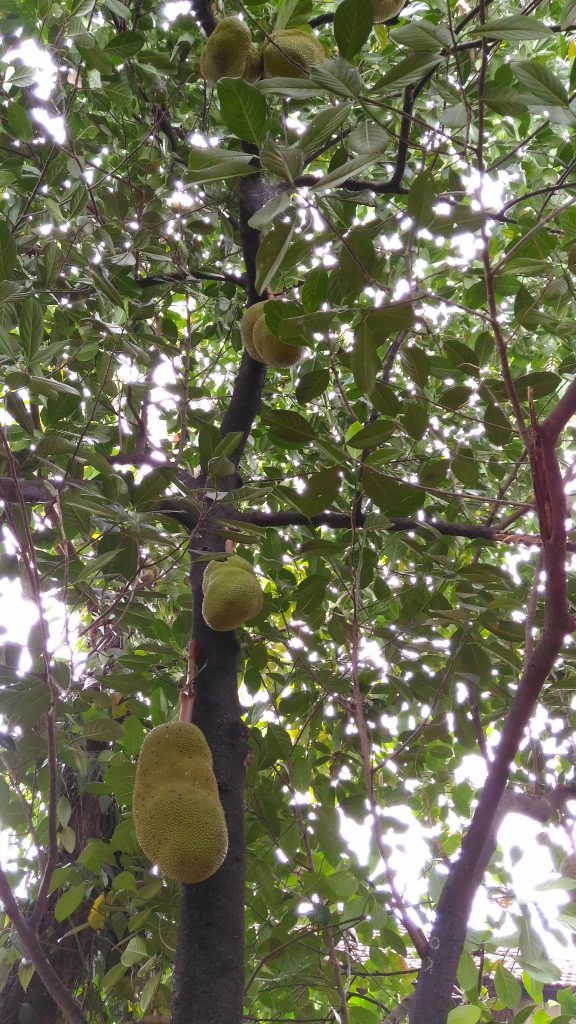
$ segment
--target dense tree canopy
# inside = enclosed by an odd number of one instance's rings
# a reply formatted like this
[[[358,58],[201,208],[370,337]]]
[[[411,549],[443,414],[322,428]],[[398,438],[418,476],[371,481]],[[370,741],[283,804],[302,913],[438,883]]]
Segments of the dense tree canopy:
[[[519,904],[496,842],[497,826],[511,809],[538,819],[557,868],[573,847],[567,815],[575,793],[574,550],[567,498],[574,483],[576,198],[575,1],[419,0],[404,7],[384,0],[232,0],[217,11],[205,0],[160,5],[150,0],[1,0],[0,213],[0,498],[3,503],[0,572],[35,609],[36,621],[24,646],[9,631],[0,650],[0,820],[11,844],[0,877],[0,1018],[4,1024],[122,1024],[136,1020],[196,1024],[250,1021],[374,1024],[410,1015],[411,1024],[525,1021],[559,973],[545,953],[546,923]],[[178,718],[182,705],[209,740],[229,833],[227,861],[207,882],[183,888],[154,872],[136,841],[131,811],[136,759],[149,728]],[[264,593],[263,611],[237,632],[213,632],[202,618],[202,579],[207,560],[232,546],[253,565]],[[256,47],[274,51],[273,33],[298,29],[315,55],[311,69],[269,62],[207,82],[203,48],[222,15],[240,17]],[[405,829],[403,808],[433,837],[413,891],[399,888],[389,860]],[[267,299],[262,322],[295,365],[267,368],[244,350],[239,328],[246,307]],[[482,931],[467,931],[472,900],[483,880],[508,896]],[[372,828],[368,863],[360,863],[341,834],[341,814]],[[471,753],[484,760],[487,782],[478,793],[462,773]],[[498,950],[503,935],[517,954],[528,998]],[[52,61],[51,87],[36,93],[40,53]],[[576,997],[565,987],[559,994],[563,1023],[575,1019]]]

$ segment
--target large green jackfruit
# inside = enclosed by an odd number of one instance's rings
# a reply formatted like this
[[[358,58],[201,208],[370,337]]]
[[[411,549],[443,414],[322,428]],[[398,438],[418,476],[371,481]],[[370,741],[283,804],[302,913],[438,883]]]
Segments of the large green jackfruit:
[[[258,615],[263,606],[263,594],[253,569],[248,562],[236,556],[232,556],[226,562],[212,561],[205,570],[202,587],[204,596],[202,607],[202,613],[205,621],[214,631],[232,631]]]
[[[279,368],[285,368],[293,365],[301,359],[305,351],[304,347],[284,343],[271,332],[266,323],[264,312],[266,300],[253,305],[246,310],[240,324],[240,333],[245,347],[251,357],[264,364]]]
[[[372,0],[374,13],[373,19],[376,24],[385,22],[398,15],[402,10],[407,0]]]
[[[306,78],[312,66],[321,63],[326,60],[326,54],[321,43],[314,35],[299,29],[288,29],[275,32],[264,43],[262,49],[264,72],[265,78],[278,77]]]
[[[207,40],[200,62],[200,71],[203,77],[211,82],[216,82],[225,77],[244,77],[245,73],[250,73],[254,57],[250,29],[237,17],[226,17],[221,20]]]
[[[216,780],[212,768],[212,756],[204,735],[196,725],[184,722],[175,722],[159,726],[151,730],[144,739],[138,761],[133,799],[133,811],[137,839],[144,853],[167,877],[182,883],[195,883],[203,881],[215,873],[224,861],[228,845],[227,829]]]

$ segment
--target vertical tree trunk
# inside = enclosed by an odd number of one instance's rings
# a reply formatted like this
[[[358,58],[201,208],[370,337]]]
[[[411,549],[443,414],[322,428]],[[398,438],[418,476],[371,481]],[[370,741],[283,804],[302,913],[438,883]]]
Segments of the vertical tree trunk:
[[[172,1024],[241,1024],[243,1013],[244,979],[244,788],[246,745],[246,729],[241,721],[237,685],[237,643],[233,632],[216,633],[207,626],[201,614],[201,583],[205,562],[192,565],[193,635],[199,646],[193,721],[204,733],[211,749],[229,836],[228,854],[221,868],[209,879],[198,885],[183,886],[180,927],[175,966]],[[216,548],[215,537],[194,537],[196,547]]]

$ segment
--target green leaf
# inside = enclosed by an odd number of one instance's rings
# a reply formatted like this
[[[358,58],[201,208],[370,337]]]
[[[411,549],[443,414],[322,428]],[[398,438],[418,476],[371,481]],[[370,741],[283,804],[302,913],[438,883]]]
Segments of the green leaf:
[[[227,127],[241,140],[259,145],[265,135],[267,124],[267,116],[266,101],[263,95],[250,84],[239,78],[223,78],[218,83],[217,88],[222,117]]]
[[[373,338],[369,332],[364,320],[355,331],[354,346],[351,355],[351,366],[356,384],[363,393],[370,395],[374,388],[377,375],[381,365],[377,352],[379,342],[378,338]]]
[[[483,26],[475,26],[474,31],[475,35],[510,41],[538,40],[538,39],[550,37],[552,33],[548,27],[536,18],[524,15],[514,15],[486,21]]]
[[[460,987],[465,993],[476,987],[478,980],[478,968],[471,954],[465,949],[461,955],[457,971],[457,980]]]
[[[303,155],[298,148],[278,145],[274,140],[267,138],[260,151],[260,159],[263,167],[269,172],[293,184],[294,180],[303,168]]]
[[[285,0],[281,4],[276,15],[275,26],[276,31],[293,27],[299,27],[304,21],[308,21],[312,12],[312,7],[311,0]]]
[[[552,106],[568,107],[569,99],[567,91],[556,75],[547,67],[532,61],[523,61],[510,64],[513,72],[520,83],[529,92],[522,97],[528,102]]]
[[[482,1014],[482,1009],[478,1006],[469,1004],[457,1007],[448,1013],[447,1024],[477,1024]]]
[[[17,422],[28,435],[33,436],[35,431],[34,422],[28,408],[21,397],[15,392],[7,392],[5,399],[6,408],[11,417]]]
[[[395,64],[390,71],[386,72],[381,81],[381,86],[385,88],[390,87],[401,88],[419,81],[423,76],[436,69],[440,63],[439,59],[431,59],[429,51],[424,53],[408,57]]]
[[[518,981],[509,970],[500,963],[498,963],[495,973],[494,982],[497,996],[505,1007],[512,1009],[516,1007],[520,1001],[521,995],[521,987]]]
[[[562,9],[560,19],[560,25],[563,30],[576,23],[576,0],[565,0]]]
[[[256,257],[256,289],[259,293],[263,293],[265,289],[274,278],[281,267],[290,246],[296,227],[296,219],[287,224],[281,224],[269,231],[260,244]]]
[[[17,251],[15,241],[5,221],[0,221],[0,280],[10,279],[16,265],[16,257]]]
[[[36,299],[30,298],[21,303],[19,315],[19,332],[20,344],[28,365],[32,362],[40,347],[42,341],[44,328],[42,307]]]
[[[358,53],[368,38],[372,29],[373,21],[373,8],[371,0],[343,0],[336,9],[334,20],[334,34],[341,55],[348,60]]]
[[[488,439],[493,443],[497,445],[504,445],[509,442],[512,436],[512,429],[508,420],[499,407],[495,404],[491,403],[487,407],[484,414],[484,426]]]
[[[434,215],[433,207],[436,200],[435,178],[430,171],[424,171],[415,178],[410,187],[406,205],[407,211],[414,220],[417,227],[427,227],[433,219]]]
[[[364,121],[349,134],[347,142],[349,150],[359,155],[378,153],[382,154],[388,147],[389,143],[389,134],[381,125],[368,121]]]
[[[337,58],[325,62],[312,68],[310,74],[310,78],[315,86],[320,86],[335,95],[356,98],[362,93],[362,80],[357,70],[343,58]]]
[[[298,140],[298,147],[307,155],[314,152],[332,138],[334,134],[340,130],[349,118],[352,108],[352,103],[346,102],[331,106],[318,112],[312,119]]]
[[[140,936],[133,936],[126,946],[122,954],[121,961],[123,965],[128,967],[136,965],[149,956],[146,942],[144,938]]]
[[[451,49],[453,45],[452,35],[447,27],[435,24],[428,20],[414,20],[407,24],[393,30],[390,34],[394,42],[400,45],[406,46],[417,52],[428,53],[437,52],[444,49]]]
[[[305,490],[299,495],[299,506],[306,515],[313,515],[321,512],[331,507],[339,492],[341,484],[341,471],[336,467],[329,467],[309,477],[306,481]]]
[[[330,378],[329,371],[323,367],[323,369],[313,370],[303,374],[298,383],[296,389],[296,397],[299,402],[304,404],[320,396],[328,387]]]
[[[261,412],[261,418],[264,423],[277,438],[290,442],[307,443],[315,439],[316,433],[313,427],[297,412],[286,410],[274,410],[266,408]]]
[[[355,176],[361,173],[377,162],[378,156],[376,153],[367,153],[351,159],[342,164],[319,179],[317,184],[309,186],[312,192],[319,192],[329,187],[333,188],[350,178]]]
[[[120,739],[124,737],[124,729],[121,723],[110,718],[94,718],[84,723],[83,728],[83,733],[84,739],[103,742]]]
[[[125,58],[133,57],[141,50],[145,42],[145,38],[143,34],[130,30],[125,30],[114,35],[104,48],[106,53],[110,53]]]
[[[162,980],[162,972],[157,972],[147,979],[147,980],[140,996],[140,1009],[144,1015],[148,1009],[154,1002],[156,998],[160,984]]]
[[[425,492],[418,491],[386,474],[378,471],[367,464],[364,468],[362,480],[365,492],[383,512],[393,516],[410,515],[421,507],[425,499]]]
[[[24,142],[29,142],[34,138],[35,132],[34,125],[26,109],[16,102],[12,102],[9,106],[6,113],[6,119],[10,133],[16,138]]]
[[[364,322],[371,335],[378,338],[380,345],[385,338],[411,328],[416,320],[412,302],[404,301],[381,306],[368,312],[364,318]]]
[[[371,449],[377,447],[385,442],[396,432],[398,428],[396,423],[392,421],[377,420],[352,435],[347,442],[350,447],[362,449]]]
[[[127,967],[121,962],[115,964],[107,971],[102,980],[102,986],[105,993],[109,993],[118,983],[123,978],[126,973]]]
[[[84,900],[86,891],[85,883],[79,883],[72,886],[61,895],[56,903],[54,910],[55,919],[59,922],[63,921],[72,915]]]

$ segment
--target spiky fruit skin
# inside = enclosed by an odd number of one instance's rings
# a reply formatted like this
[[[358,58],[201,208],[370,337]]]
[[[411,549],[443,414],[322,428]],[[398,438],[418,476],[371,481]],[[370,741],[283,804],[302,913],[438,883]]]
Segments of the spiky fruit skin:
[[[253,345],[252,340],[254,326],[257,320],[262,316],[265,304],[264,300],[256,303],[248,308],[244,313],[240,323],[240,333],[244,347],[251,357],[257,361],[262,362]]]
[[[240,19],[233,17],[228,17],[222,19],[208,38],[200,62],[200,72],[205,79],[211,82],[216,82],[225,77],[243,77],[247,63],[251,58],[252,41],[249,29]]]
[[[133,811],[137,839],[144,853],[169,879],[188,884],[202,882],[215,873],[224,861],[228,846],[227,828],[212,767],[212,756],[204,736],[197,726],[183,721],[159,726],[150,731],[144,739],[138,761],[133,798]]]
[[[402,10],[407,0],[372,0],[374,13],[373,19],[375,24],[383,23],[398,15]]]
[[[560,866],[560,873],[564,876],[576,880],[576,854],[568,854],[563,860]]]
[[[223,632],[234,630],[260,613],[263,603],[263,594],[253,570],[246,561],[235,556],[226,563],[212,562],[205,572],[203,582],[204,597],[202,607],[202,614],[209,627],[216,631]]]
[[[276,77],[307,78],[312,65],[321,63],[327,59],[323,46],[315,36],[298,29],[288,29],[272,33],[270,39],[266,41],[262,49],[264,72],[266,78]]]
[[[203,577],[202,584],[202,591],[204,595],[208,586],[214,574],[225,567],[240,569],[254,575],[254,570],[249,562],[237,555],[233,555],[224,560],[220,560],[214,559],[207,564]]]
[[[286,344],[274,336],[266,324],[265,318],[262,314],[255,323],[252,338],[252,344],[258,354],[259,360],[264,363],[279,368],[285,368],[296,364],[302,357],[304,349],[299,346]]]
[[[252,44],[247,57],[242,77],[249,83],[253,83],[259,80],[263,71],[262,57],[260,51],[256,45]]]

